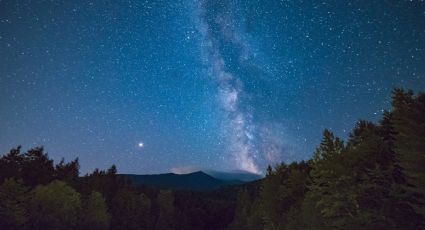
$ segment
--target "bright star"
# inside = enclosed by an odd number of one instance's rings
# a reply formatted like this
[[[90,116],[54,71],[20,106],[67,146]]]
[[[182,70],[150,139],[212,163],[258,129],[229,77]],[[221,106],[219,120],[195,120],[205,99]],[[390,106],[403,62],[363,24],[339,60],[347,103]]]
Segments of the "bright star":
[[[144,147],[144,143],[143,142],[139,142],[138,145],[139,148],[143,148]]]

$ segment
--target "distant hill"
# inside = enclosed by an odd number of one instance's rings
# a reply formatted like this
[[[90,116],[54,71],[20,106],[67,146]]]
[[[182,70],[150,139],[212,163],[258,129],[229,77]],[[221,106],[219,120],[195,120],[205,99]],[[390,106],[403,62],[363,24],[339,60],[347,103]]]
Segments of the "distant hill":
[[[228,180],[218,179],[201,171],[185,174],[178,174],[170,173],[162,174],[146,175],[124,174],[120,174],[120,176],[128,178],[134,185],[144,185],[148,187],[169,189],[180,190],[210,190],[219,188],[228,185],[239,185],[245,183],[244,181],[240,180]]]

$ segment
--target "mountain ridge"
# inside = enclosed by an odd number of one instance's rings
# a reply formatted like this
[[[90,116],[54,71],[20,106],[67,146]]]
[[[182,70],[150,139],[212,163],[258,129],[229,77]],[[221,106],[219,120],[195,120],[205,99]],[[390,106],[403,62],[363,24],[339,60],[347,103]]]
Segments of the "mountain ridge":
[[[211,190],[220,188],[226,186],[236,185],[240,185],[249,182],[245,180],[238,180],[237,177],[230,177],[228,176],[223,178],[231,178],[227,180],[227,179],[218,178],[210,174],[203,171],[197,171],[191,173],[183,174],[167,173],[138,175],[140,174],[118,174],[122,177],[124,177],[132,183],[137,186],[145,186],[149,187],[162,189],[183,190]],[[225,172],[223,175],[227,175]]]

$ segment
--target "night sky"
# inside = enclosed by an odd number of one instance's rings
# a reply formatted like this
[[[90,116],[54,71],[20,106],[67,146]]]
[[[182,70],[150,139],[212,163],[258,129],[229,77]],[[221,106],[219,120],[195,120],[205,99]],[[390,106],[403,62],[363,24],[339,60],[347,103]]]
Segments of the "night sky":
[[[366,0],[362,1],[194,0],[99,1],[61,0],[56,1],[0,0],[0,152],[5,153],[20,144],[24,150],[41,145],[56,162],[63,157],[68,161],[79,156],[82,173],[116,164],[120,173],[188,172],[201,169],[209,169],[222,171],[241,170],[263,174],[267,165],[310,158],[320,141],[323,129],[328,128],[344,139],[359,119],[378,121],[384,109],[390,109],[390,95],[395,86],[421,91],[425,90],[425,2],[420,0],[404,1]]]

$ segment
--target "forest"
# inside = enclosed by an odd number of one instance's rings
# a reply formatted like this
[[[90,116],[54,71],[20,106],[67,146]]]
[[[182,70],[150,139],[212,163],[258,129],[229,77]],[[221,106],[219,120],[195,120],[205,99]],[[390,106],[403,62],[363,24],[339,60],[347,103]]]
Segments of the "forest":
[[[425,229],[425,94],[395,88],[392,97],[392,110],[384,112],[380,121],[376,123],[360,120],[355,125],[347,140],[338,139],[330,130],[324,130],[322,140],[311,158],[307,161],[283,163],[268,167],[266,178],[242,185],[224,187],[210,191],[163,190],[133,185],[124,178],[120,177],[115,166],[105,170],[97,170],[80,176],[78,159],[68,162],[62,161],[55,165],[41,146],[22,152],[20,147],[14,148],[0,157],[0,229],[124,229],[128,230],[139,229],[288,229]]]

